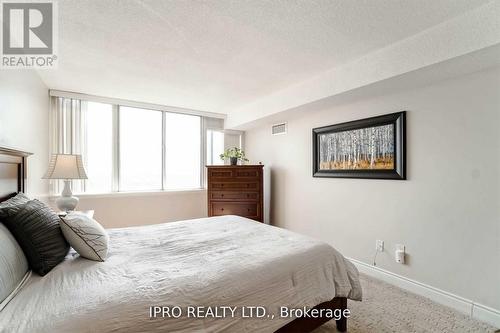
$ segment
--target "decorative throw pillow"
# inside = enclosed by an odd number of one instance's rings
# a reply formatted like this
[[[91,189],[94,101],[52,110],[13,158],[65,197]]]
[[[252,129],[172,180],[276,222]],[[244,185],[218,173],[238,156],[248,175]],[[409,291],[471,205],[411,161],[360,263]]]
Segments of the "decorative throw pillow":
[[[64,259],[69,250],[69,246],[64,237],[61,231],[60,224],[60,219],[56,213],[43,203],[35,199],[30,201],[23,205],[10,207],[6,209],[7,217],[2,218],[2,221],[16,239],[23,251],[28,261],[29,265],[35,273],[44,276]]]
[[[64,217],[62,217],[61,228],[65,237],[70,244],[81,256],[94,261],[105,261],[108,250],[109,237],[106,231],[97,221],[86,215],[81,213],[73,212]]]
[[[0,219],[7,216],[8,214],[8,210],[13,207],[18,206],[25,204],[30,200],[27,196],[22,193],[18,193],[17,195],[1,203],[0,204]]]

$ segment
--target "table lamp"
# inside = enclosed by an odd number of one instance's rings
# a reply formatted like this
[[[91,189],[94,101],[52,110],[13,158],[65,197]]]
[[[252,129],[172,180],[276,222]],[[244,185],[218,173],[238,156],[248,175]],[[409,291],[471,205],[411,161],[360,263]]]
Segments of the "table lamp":
[[[56,201],[57,207],[62,211],[68,212],[74,210],[78,203],[79,199],[72,195],[71,186],[71,179],[88,179],[83,164],[81,155],[73,154],[53,154],[49,164],[48,170],[43,178],[46,179],[64,179],[64,188],[60,196]]]

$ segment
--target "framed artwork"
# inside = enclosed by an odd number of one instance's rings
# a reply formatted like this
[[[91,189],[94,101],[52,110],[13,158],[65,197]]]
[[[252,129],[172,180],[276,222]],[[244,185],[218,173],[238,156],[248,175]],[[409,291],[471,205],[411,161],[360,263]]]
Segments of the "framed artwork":
[[[380,179],[395,179],[402,180],[406,179],[406,111],[395,113],[343,123],[312,129],[313,145],[313,177],[369,178]]]

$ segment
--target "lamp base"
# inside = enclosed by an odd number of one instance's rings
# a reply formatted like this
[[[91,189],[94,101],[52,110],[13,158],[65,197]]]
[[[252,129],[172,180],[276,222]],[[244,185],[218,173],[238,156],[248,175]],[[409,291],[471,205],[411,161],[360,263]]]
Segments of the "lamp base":
[[[71,211],[75,210],[76,207],[79,201],[78,197],[73,196],[71,190],[71,181],[69,180],[64,180],[64,188],[61,194],[61,197],[57,198],[56,203],[58,208],[62,211],[68,212]]]

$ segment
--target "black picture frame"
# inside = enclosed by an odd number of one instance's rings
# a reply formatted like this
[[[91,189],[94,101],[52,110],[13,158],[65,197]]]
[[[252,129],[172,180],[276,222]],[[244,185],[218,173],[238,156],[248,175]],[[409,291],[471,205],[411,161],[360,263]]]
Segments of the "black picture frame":
[[[312,129],[313,153],[313,177],[349,178],[380,179],[406,180],[406,111],[403,111],[394,113],[358,120],[327,126]],[[354,169],[344,170],[339,169],[335,170],[320,169],[320,155],[319,151],[320,143],[319,141],[320,135],[375,127],[385,125],[393,125],[393,141],[394,146],[393,169],[362,169],[358,170]]]

